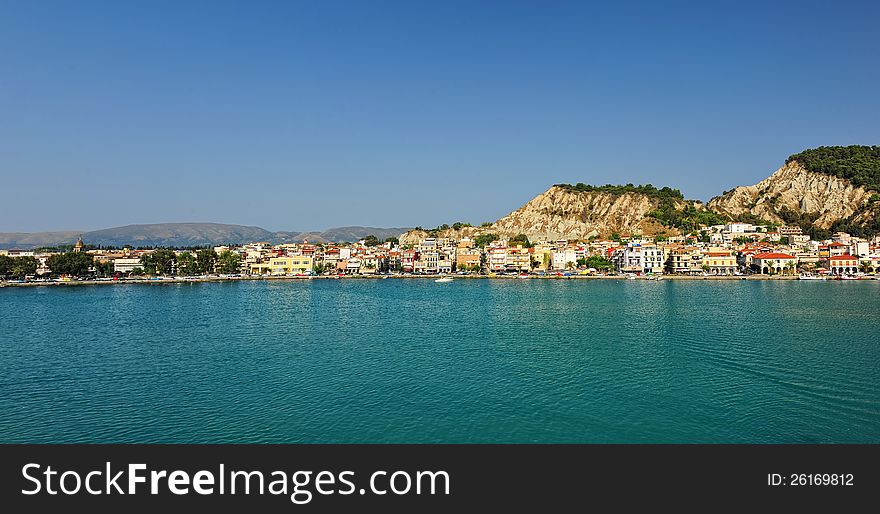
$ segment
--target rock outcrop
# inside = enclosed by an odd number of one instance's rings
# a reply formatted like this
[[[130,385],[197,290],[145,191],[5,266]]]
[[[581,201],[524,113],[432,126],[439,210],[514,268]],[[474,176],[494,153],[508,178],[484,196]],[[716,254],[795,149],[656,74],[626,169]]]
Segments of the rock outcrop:
[[[792,215],[802,215],[809,219],[814,218],[813,225],[826,230],[836,221],[851,216],[867,203],[872,193],[863,187],[855,186],[847,180],[830,175],[808,171],[798,161],[790,161],[766,179],[754,185],[738,187],[710,200],[706,206],[711,210],[729,216],[734,219],[745,214],[750,214],[766,220],[781,223],[789,222]]]
[[[492,232],[507,236],[525,234],[531,239],[585,239],[593,236],[608,237],[613,233],[642,234],[653,234],[663,231],[670,233],[675,231],[662,225],[646,215],[659,206],[660,200],[643,194],[628,192],[623,194],[597,191],[589,192],[574,191],[558,186],[553,186],[516,210],[498,220],[491,228]]]

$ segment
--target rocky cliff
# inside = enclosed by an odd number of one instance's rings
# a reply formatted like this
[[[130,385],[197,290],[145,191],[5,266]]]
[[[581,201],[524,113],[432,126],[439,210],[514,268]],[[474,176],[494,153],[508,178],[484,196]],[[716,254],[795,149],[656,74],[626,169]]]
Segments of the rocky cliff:
[[[705,210],[699,202],[684,201],[677,190],[667,189],[658,190],[650,186],[579,186],[555,185],[514,211],[488,226],[438,229],[428,231],[414,230],[402,236],[401,243],[413,244],[427,236],[462,238],[490,234],[502,237],[513,237],[523,233],[531,240],[587,239],[593,236],[607,238],[613,234],[674,235],[680,233],[677,229],[664,225],[649,213],[664,209],[683,209],[687,206],[693,209]]]
[[[872,192],[843,178],[823,173],[808,171],[798,160],[791,160],[766,179],[754,185],[738,187],[710,200],[707,206],[710,210],[735,218],[747,214],[778,223],[795,223],[799,220],[827,230],[837,221],[851,216],[868,203]]]
[[[557,186],[552,187],[516,210],[498,220],[491,228],[492,232],[502,235],[511,236],[524,233],[531,239],[585,239],[593,236],[608,237],[613,233],[642,234],[653,234],[663,231],[669,233],[673,230],[664,227],[647,214],[659,207],[662,200],[635,192],[617,193],[598,191],[584,192]]]

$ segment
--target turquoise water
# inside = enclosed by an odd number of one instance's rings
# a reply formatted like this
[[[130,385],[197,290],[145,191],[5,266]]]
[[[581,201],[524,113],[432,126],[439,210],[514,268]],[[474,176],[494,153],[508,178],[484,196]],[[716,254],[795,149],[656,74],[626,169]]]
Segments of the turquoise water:
[[[310,442],[724,442],[745,443],[880,442],[880,282],[458,280],[444,285],[427,280],[314,280],[0,289],[0,442]]]

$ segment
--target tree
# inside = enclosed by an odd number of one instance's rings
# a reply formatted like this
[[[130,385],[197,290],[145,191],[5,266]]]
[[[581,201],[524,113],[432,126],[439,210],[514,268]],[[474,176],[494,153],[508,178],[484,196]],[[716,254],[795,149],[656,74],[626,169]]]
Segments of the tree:
[[[109,277],[115,274],[115,270],[114,263],[111,261],[105,261],[101,262],[95,262],[95,272],[97,276],[105,277]]]
[[[23,279],[30,275],[35,275],[38,265],[38,261],[33,257],[17,257],[12,259],[11,265],[9,270],[9,274],[16,279]]]
[[[364,245],[372,247],[377,246],[381,243],[380,242],[376,236],[371,234],[364,238]]]
[[[398,238],[394,237],[389,237],[384,240],[385,243],[391,243],[393,247],[399,244],[399,242]]]
[[[566,269],[571,270],[575,267],[575,262],[569,261],[565,264]]]
[[[793,261],[787,261],[785,265],[786,271],[790,273],[791,274],[793,274],[794,270],[796,267],[796,263]]]
[[[525,234],[519,234],[508,240],[508,244],[513,246],[517,246],[532,247],[528,238]]]
[[[196,259],[198,267],[198,271],[203,274],[210,274],[215,272],[216,261],[218,257],[216,252],[212,249],[204,249],[202,250],[198,250],[196,254]]]
[[[70,252],[50,256],[46,262],[53,275],[85,276],[89,271],[93,263],[93,258],[90,254],[83,252]]]
[[[583,268],[587,266],[587,259],[585,258],[578,258],[576,262],[578,268]]]
[[[190,275],[198,273],[198,264],[195,255],[192,253],[187,251],[177,255],[177,266],[178,274],[183,275]]]
[[[227,274],[232,274],[240,271],[241,261],[241,256],[229,250],[224,250],[219,255],[217,259],[217,268],[220,273]]]
[[[482,248],[493,241],[497,240],[498,236],[495,234],[482,234],[484,235],[479,235],[474,238],[474,244],[478,247]]]
[[[15,258],[4,255],[0,255],[0,277],[5,277],[10,271],[13,265]]]
[[[174,251],[167,249],[159,249],[152,252],[141,256],[140,262],[145,272],[150,275],[168,275],[173,273],[177,257]]]
[[[12,276],[13,278],[22,279],[30,275],[34,275],[38,266],[38,261],[32,257],[11,257],[0,254],[0,278],[8,276]]]
[[[614,267],[613,263],[605,257],[600,255],[590,255],[586,260],[586,267],[590,268],[594,268],[598,270],[609,270]]]
[[[550,269],[552,262],[552,257],[550,253],[549,252],[545,252],[543,256],[543,264],[546,269]]]
[[[313,272],[318,275],[319,275],[323,274],[326,270],[326,266],[322,263],[316,263],[313,267]]]

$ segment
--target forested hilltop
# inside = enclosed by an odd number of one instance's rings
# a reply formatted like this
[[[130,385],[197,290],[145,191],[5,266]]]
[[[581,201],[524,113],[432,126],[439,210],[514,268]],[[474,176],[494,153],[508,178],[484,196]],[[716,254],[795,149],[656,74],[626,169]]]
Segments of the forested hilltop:
[[[786,164],[796,161],[809,171],[825,174],[849,180],[853,185],[880,192],[880,146],[871,146],[851,145],[849,146],[824,146],[808,150],[792,155],[786,160]]]

